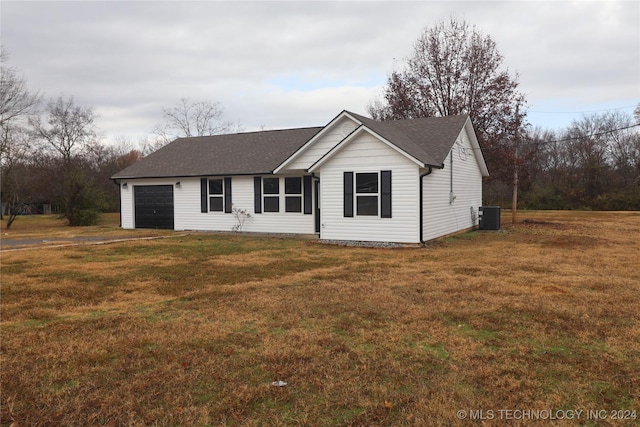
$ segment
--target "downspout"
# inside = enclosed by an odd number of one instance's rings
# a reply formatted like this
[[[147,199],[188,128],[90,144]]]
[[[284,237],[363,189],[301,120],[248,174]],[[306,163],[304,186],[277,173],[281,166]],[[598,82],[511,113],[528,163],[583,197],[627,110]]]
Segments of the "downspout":
[[[424,233],[423,231],[424,217],[424,213],[423,209],[424,199],[423,201],[424,196],[423,192],[424,184],[423,178],[432,173],[432,168],[430,165],[426,173],[420,175],[419,180],[420,184],[419,185],[420,190],[419,203],[420,208],[419,219],[419,238],[421,244],[425,244],[423,237]]]
[[[450,205],[453,205],[454,201],[455,201],[456,197],[454,193],[453,186],[454,173],[453,172],[453,148],[450,153]]]

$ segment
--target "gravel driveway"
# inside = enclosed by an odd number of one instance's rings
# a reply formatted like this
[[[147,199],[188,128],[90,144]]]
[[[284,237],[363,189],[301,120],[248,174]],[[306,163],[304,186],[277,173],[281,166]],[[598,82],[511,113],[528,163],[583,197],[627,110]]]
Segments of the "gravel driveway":
[[[89,244],[102,244],[138,240],[150,240],[163,238],[184,236],[186,234],[179,234],[179,235],[144,237],[118,236],[85,236],[62,238],[57,238],[53,237],[49,239],[44,239],[40,238],[36,239],[0,239],[0,251],[20,250],[53,247],[68,246],[73,246]]]

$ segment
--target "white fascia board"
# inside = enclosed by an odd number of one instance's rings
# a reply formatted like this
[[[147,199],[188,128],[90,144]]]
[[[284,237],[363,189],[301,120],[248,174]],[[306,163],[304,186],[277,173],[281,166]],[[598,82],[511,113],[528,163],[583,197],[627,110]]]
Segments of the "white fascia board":
[[[273,173],[276,174],[280,172],[303,153],[310,147],[318,140],[322,138],[338,121],[344,117],[347,117],[361,125],[363,123],[354,117],[345,110],[344,110],[339,114],[326,125],[325,125],[323,129],[315,135],[294,153],[286,159],[278,166],[274,169]]]
[[[487,168],[479,143],[477,139],[476,134],[471,121],[468,117],[464,127],[468,135],[475,155],[476,160],[480,169],[482,176],[487,177],[489,176],[488,168]]]
[[[362,124],[361,125],[317,161],[308,169],[308,172],[313,173],[338,152],[362,133],[365,132],[376,138],[397,152],[401,154],[420,167],[424,168],[428,166],[399,148],[394,144],[368,128]]]

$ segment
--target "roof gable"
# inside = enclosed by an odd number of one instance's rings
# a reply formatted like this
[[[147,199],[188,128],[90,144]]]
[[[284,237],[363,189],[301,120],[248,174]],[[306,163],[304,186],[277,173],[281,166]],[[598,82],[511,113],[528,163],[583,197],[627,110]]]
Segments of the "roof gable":
[[[294,153],[288,158],[283,161],[274,171],[276,173],[280,172],[293,164],[296,160],[301,158],[304,154],[306,152],[333,131],[336,126],[343,122],[345,118],[351,120],[355,123],[351,131],[355,130],[362,123],[359,119],[360,116],[344,110],[336,116],[315,135]],[[339,143],[341,141],[336,141],[335,144]],[[348,136],[343,134],[343,137]]]
[[[283,169],[329,133],[343,118],[347,117],[364,126],[373,132],[386,143],[390,143],[399,149],[412,160],[417,159],[425,166],[441,168],[449,152],[468,121],[468,116],[464,115],[383,121],[377,121],[349,111],[343,110],[312,138],[295,153],[276,168],[276,172]],[[335,147],[342,146],[344,141],[340,141],[313,164],[314,169],[326,155],[335,152]]]
[[[322,165],[336,154],[343,148],[364,133],[370,134],[393,150],[398,152],[419,166],[424,165],[421,161],[410,155],[406,152],[402,150],[395,144],[389,141],[364,125],[361,125],[351,133],[322,157],[312,165],[309,167],[309,171],[313,172],[319,169]]]

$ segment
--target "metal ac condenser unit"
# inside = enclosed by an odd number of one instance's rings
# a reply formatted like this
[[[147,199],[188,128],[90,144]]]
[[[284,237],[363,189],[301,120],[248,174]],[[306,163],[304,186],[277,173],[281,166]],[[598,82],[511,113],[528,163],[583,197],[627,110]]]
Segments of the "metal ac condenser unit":
[[[479,226],[480,230],[500,230],[500,206],[481,206],[479,209]]]

